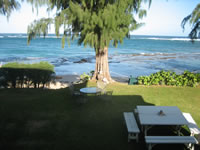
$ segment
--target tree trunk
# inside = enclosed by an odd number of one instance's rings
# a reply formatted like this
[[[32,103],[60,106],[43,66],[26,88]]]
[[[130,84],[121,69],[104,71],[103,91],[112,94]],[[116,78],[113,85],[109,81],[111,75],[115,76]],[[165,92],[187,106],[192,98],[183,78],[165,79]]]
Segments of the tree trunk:
[[[108,48],[106,47],[104,47],[103,51],[102,49],[98,49],[96,52],[96,63],[95,70],[92,80],[100,80],[106,82],[111,82],[115,81],[111,78],[109,70],[108,59]]]

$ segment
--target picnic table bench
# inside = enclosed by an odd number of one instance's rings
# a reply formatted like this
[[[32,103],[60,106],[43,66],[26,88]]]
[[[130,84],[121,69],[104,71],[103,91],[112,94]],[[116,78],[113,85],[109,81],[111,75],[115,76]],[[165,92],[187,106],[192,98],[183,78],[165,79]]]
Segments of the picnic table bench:
[[[189,127],[192,136],[194,136],[196,134],[200,134],[200,129],[197,125],[193,118],[192,117],[190,113],[183,113],[183,115],[188,122],[189,124],[188,125],[188,129]]]
[[[195,137],[191,136],[145,136],[145,141],[148,147],[148,150],[151,150],[153,147],[154,146],[158,144],[183,144],[188,145],[186,146],[192,150],[194,150],[194,144],[197,144],[198,142]]]
[[[189,129],[191,134],[189,135],[194,136],[196,136],[196,138],[199,144],[200,142],[200,129],[197,125],[196,123],[192,117],[190,113],[183,113],[183,115],[188,122],[189,123],[188,126]]]
[[[133,114],[133,112],[124,112],[124,117],[128,132],[128,142],[132,139],[136,139],[137,143],[138,141],[138,136],[140,132],[140,131],[138,127],[137,123]]]

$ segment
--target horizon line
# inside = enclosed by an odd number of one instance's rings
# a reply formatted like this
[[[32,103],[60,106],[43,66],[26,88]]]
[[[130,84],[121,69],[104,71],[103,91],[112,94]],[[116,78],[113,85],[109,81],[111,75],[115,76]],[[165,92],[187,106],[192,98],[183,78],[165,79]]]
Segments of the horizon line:
[[[179,35],[155,35],[145,34],[147,35],[143,34],[130,34],[130,36],[156,36],[169,37],[187,37],[189,36]],[[16,32],[18,33],[0,33],[1,34],[26,34],[27,36],[27,33],[20,33]],[[50,33],[45,36],[52,35],[57,35],[54,33]],[[64,34],[60,34],[60,36],[62,35]],[[41,36],[42,38],[42,35]],[[125,36],[125,38],[126,38],[126,37]]]

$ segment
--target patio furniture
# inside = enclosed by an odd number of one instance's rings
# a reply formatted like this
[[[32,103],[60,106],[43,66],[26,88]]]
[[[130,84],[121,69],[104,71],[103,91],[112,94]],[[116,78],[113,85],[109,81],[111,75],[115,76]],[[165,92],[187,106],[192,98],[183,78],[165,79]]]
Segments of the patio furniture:
[[[137,123],[134,116],[132,112],[124,112],[124,117],[128,132],[128,141],[129,143],[131,139],[135,139],[136,141],[137,143],[139,138],[138,136],[140,132],[139,128],[138,127]]]
[[[72,96],[80,96],[81,94],[79,91],[75,90],[74,85],[72,83],[69,87],[70,92]]]
[[[70,93],[73,97],[73,98],[76,102],[78,104],[82,104],[86,103],[86,99],[87,100],[84,96],[84,95],[79,92],[81,91],[75,90],[75,89],[73,84],[72,83],[69,87]]]
[[[103,95],[106,96],[104,95],[108,96],[112,96],[113,92],[114,91],[104,91],[100,93],[103,97]]]
[[[81,88],[80,91],[81,93],[86,94],[96,94],[101,93],[101,89],[96,87],[88,87],[86,88]]]
[[[176,129],[178,133],[179,136],[180,134],[180,132],[181,126],[189,124],[178,107],[174,106],[137,106],[139,121],[142,127],[142,131],[144,132],[145,136],[147,135],[147,131],[154,126],[160,125],[167,126],[176,126]]]
[[[192,117],[190,113],[183,113],[183,115],[188,122],[188,124],[189,122],[188,127],[190,131],[192,137],[193,136],[197,135],[198,137],[197,141],[198,139],[198,143],[200,143],[200,129],[197,125],[196,123]]]
[[[101,93],[103,92],[99,93],[97,93],[97,94],[101,100],[109,102],[112,102],[113,99],[112,96],[113,91],[107,91],[105,92]]]
[[[189,123],[188,126],[190,130],[192,136],[194,136],[196,134],[200,134],[200,129],[197,125],[193,118],[192,117],[190,113],[183,113],[183,115],[188,122]]]
[[[194,150],[194,144],[197,144],[198,143],[196,139],[192,136],[145,136],[145,141],[147,145],[148,149],[149,150],[151,150],[153,147],[154,146],[158,144],[184,144],[189,148],[192,150]]]
[[[102,93],[106,92],[106,88],[107,84],[102,81],[97,81],[97,88],[98,86],[99,90],[100,88]]]
[[[137,78],[130,76],[129,80],[128,81],[129,86],[130,85],[134,85],[137,84],[138,80],[137,82]]]
[[[138,110],[135,108],[133,111],[133,112],[135,116],[136,121],[139,123]]]

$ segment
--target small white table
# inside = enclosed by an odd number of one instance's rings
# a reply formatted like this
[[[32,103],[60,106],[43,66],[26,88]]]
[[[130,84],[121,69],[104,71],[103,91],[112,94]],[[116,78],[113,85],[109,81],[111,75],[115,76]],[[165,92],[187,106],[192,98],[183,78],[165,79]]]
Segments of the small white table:
[[[80,91],[81,93],[88,94],[96,94],[101,92],[101,89],[96,87],[88,87],[86,88],[81,88]]]
[[[137,106],[138,113],[140,124],[142,125],[145,136],[147,135],[147,131],[153,126],[160,125],[172,125],[177,126],[178,135],[179,133],[180,135],[180,130],[182,125],[188,125],[188,123],[184,116],[183,117],[182,113],[178,107],[174,106]],[[161,114],[159,114],[160,111],[164,112]]]

